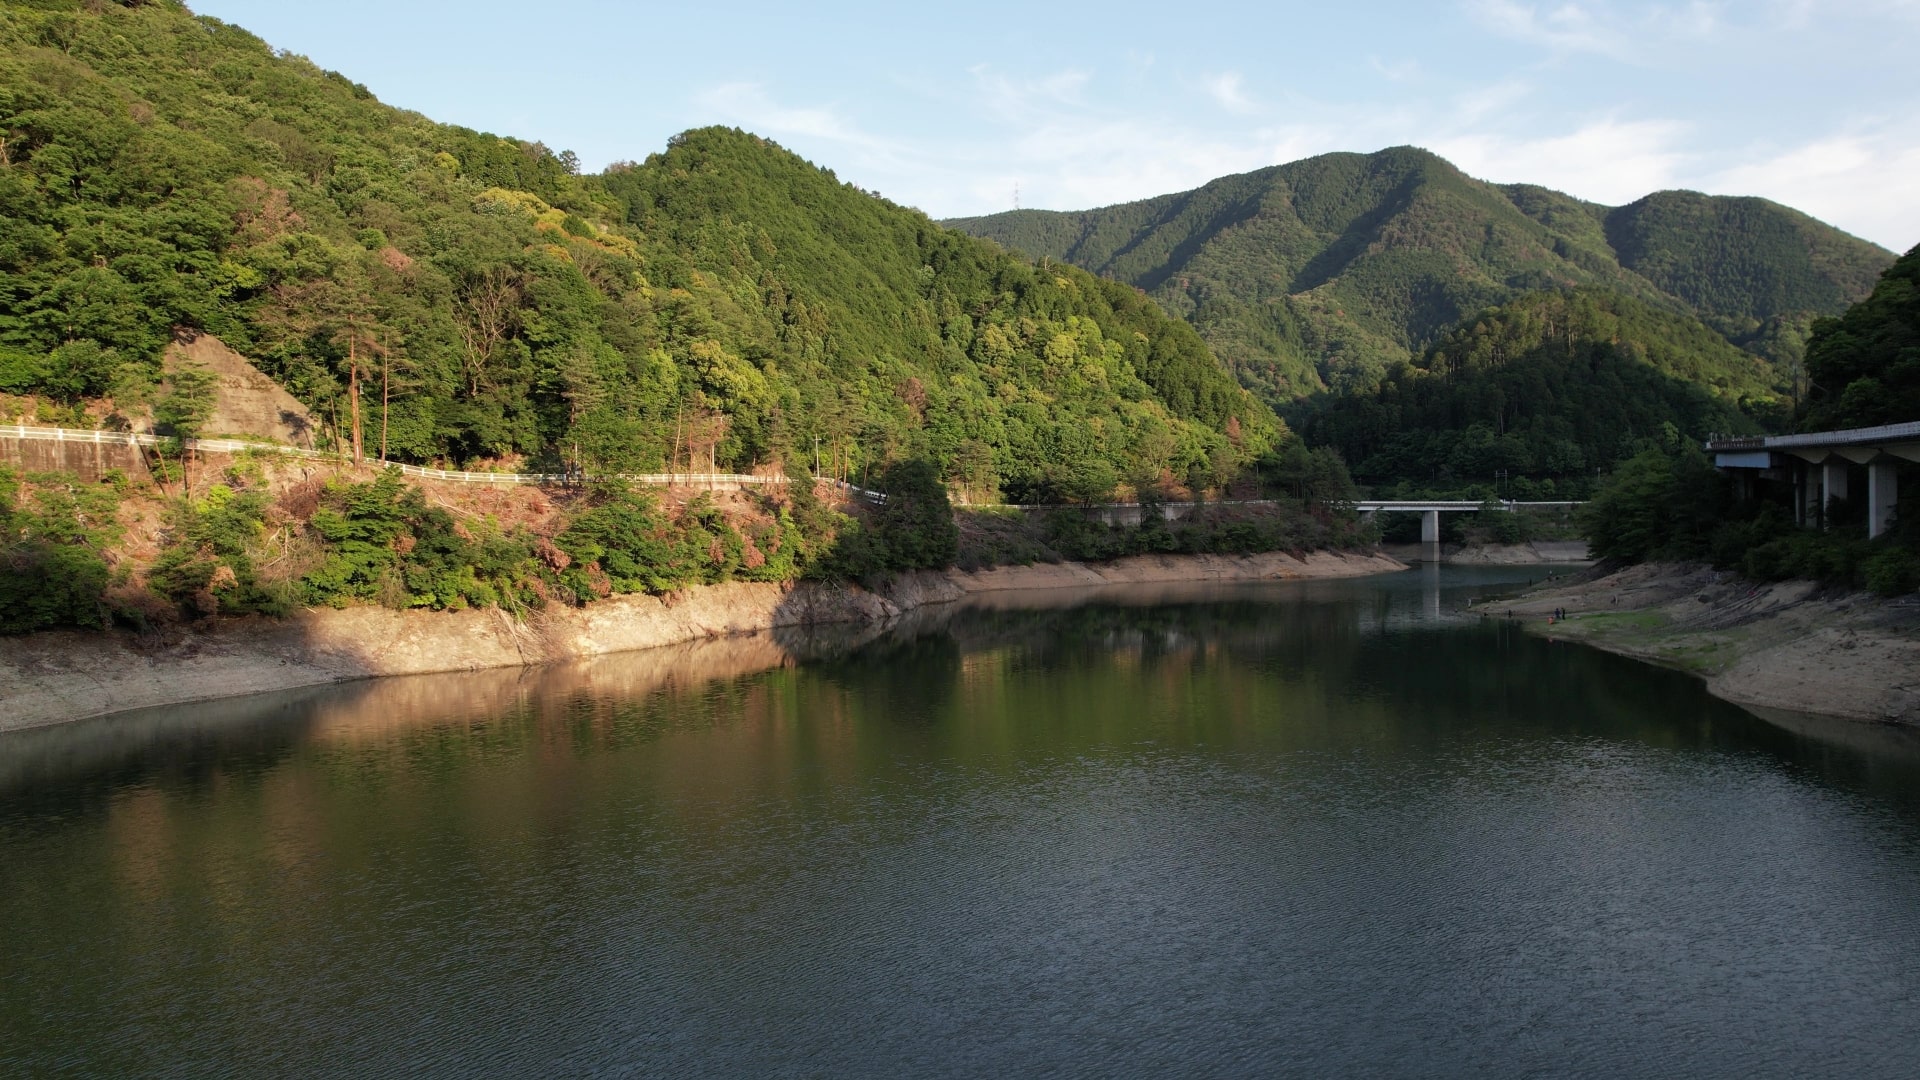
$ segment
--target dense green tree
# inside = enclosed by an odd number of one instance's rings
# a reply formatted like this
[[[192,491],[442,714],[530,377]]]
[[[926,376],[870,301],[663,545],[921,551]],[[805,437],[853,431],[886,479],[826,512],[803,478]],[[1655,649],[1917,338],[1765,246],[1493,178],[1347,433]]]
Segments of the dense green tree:
[[[1920,246],[1916,246],[1885,272],[1869,297],[1838,318],[1816,322],[1808,345],[1807,364],[1811,384],[1800,424],[1805,431],[1920,421]]]
[[[1326,446],[1308,449],[1304,443],[1295,441],[1279,452],[1262,459],[1258,464],[1263,479],[1270,485],[1298,500],[1305,506],[1336,506],[1356,501],[1358,492],[1346,464],[1336,449]]]
[[[1443,337],[1415,364],[1397,366],[1374,393],[1329,399],[1303,425],[1309,441],[1338,447],[1360,480],[1377,484],[1403,482],[1442,487],[1521,480],[1533,484],[1558,481],[1556,494],[1646,447],[1667,448],[1719,433],[1758,432],[1762,416],[1777,422],[1786,409],[1764,362],[1730,345],[1694,320],[1602,291],[1540,292],[1483,313]]]
[[[1675,453],[1650,448],[1623,463],[1580,510],[1579,522],[1595,557],[1634,561],[1658,558],[1701,558],[1709,553],[1712,531],[1728,510],[1725,481],[1696,449]]]
[[[112,513],[118,500],[111,487],[79,484],[70,477],[41,475],[29,489],[13,471],[0,465],[0,633],[19,633],[61,626],[104,627],[110,619],[110,607],[104,594],[113,576],[104,557],[121,532]]]
[[[196,439],[214,411],[216,376],[202,367],[183,365],[166,376],[165,392],[155,399],[153,409],[156,428],[168,437],[168,452],[174,454],[181,462],[190,464],[192,456],[187,441]]]
[[[951,565],[957,552],[958,532],[950,503],[935,466],[922,458],[893,463],[878,479],[878,486],[886,500],[874,510],[869,520],[874,541],[881,551],[884,568],[894,570],[939,569]]]

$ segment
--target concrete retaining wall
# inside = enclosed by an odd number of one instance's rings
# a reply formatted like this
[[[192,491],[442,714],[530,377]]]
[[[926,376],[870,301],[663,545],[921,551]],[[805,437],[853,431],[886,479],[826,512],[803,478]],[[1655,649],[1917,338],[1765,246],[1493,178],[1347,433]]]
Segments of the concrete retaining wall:
[[[150,474],[142,448],[125,444],[107,444],[84,442],[64,442],[0,437],[0,461],[21,472],[69,471],[93,482],[102,479],[108,471],[118,468],[130,478],[145,478]]]

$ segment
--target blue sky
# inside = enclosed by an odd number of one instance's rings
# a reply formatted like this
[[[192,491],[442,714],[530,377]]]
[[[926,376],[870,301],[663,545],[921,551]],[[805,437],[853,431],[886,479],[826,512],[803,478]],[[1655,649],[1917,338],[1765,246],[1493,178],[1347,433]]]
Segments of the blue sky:
[[[1750,0],[1746,3],[1460,0],[1407,3],[1132,4],[618,3],[602,0],[528,2],[189,0],[196,11],[243,25],[273,44],[365,83],[385,101],[443,120],[575,150],[590,169],[657,151],[674,132],[711,123],[735,125],[775,139],[848,180],[939,217],[990,212],[1021,206],[1078,209],[1191,188],[1217,176],[1331,151],[1420,144],[1487,180],[1537,182],[1600,202],[1621,203],[1662,187],[1769,196],[1901,252],[1920,237],[1920,0]]]

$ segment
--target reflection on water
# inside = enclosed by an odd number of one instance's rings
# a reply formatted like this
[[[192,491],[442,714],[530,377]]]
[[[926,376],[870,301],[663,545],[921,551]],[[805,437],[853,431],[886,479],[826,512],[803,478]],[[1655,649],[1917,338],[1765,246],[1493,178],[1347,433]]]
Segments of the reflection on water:
[[[1461,610],[1514,578],[1513,570],[1436,567],[1366,581],[1112,588],[982,596],[965,608],[922,609],[900,624],[742,637],[540,669],[382,680],[173,709],[0,737],[0,1073],[588,1073],[804,1075],[1518,1073],[1908,1075],[1920,1023],[1920,751],[1909,731],[1751,714],[1710,699],[1689,678],[1528,635]]]

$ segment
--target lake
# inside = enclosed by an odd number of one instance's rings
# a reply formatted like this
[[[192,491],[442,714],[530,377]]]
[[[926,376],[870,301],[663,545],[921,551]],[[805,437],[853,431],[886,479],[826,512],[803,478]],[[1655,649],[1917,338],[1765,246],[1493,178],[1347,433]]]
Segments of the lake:
[[[893,627],[829,627],[690,645],[550,668],[394,679],[203,703],[0,737],[0,1075],[705,1076],[1911,1076],[1920,1071],[1920,740],[1912,730],[1748,712],[1711,698],[1689,677],[1523,633],[1460,609],[1542,569],[1431,567],[1363,580],[988,595],[968,608],[922,609]]]

